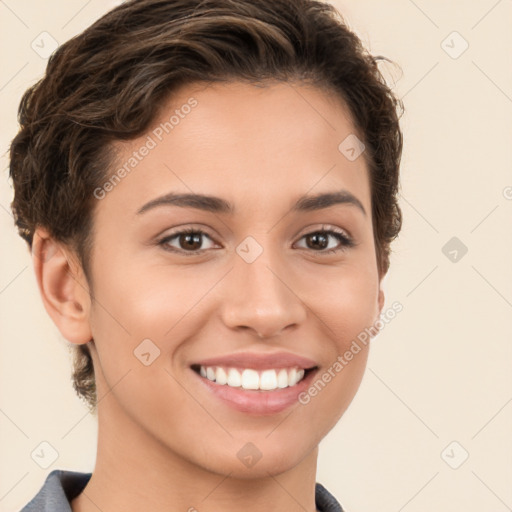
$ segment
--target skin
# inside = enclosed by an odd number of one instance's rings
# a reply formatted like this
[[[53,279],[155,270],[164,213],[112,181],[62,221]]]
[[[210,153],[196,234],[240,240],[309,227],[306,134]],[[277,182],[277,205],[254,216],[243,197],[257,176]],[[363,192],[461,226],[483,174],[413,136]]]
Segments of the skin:
[[[105,198],[97,202],[94,212],[94,245],[91,265],[93,293],[72,250],[54,241],[42,227],[35,234],[35,271],[45,307],[65,338],[74,344],[89,343],[94,363],[98,394],[98,446],[96,466],[88,486],[72,503],[73,512],[163,510],[236,511],[315,511],[314,492],[318,444],[342,416],[357,391],[365,369],[368,348],[363,348],[335,378],[306,405],[298,404],[280,413],[263,416],[239,412],[206,393],[189,365],[198,360],[236,352],[291,352],[317,361],[320,376],[347,349],[358,334],[376,321],[384,303],[374,246],[368,169],[363,156],[351,162],[338,150],[339,143],[355,130],[347,110],[338,98],[312,86],[275,83],[262,87],[239,83],[188,86],[176,93],[148,133],[136,140],[115,145],[119,167],[143,144],[150,132],[192,96],[199,103]],[[234,204],[235,215],[167,205],[136,214],[145,203],[171,191],[179,193],[201,193],[220,197]],[[291,207],[301,195],[342,190],[348,191],[360,201],[367,214],[348,202],[309,212],[292,212]],[[306,236],[324,227],[345,231],[355,243],[329,255]],[[203,229],[202,254],[191,255],[178,236],[166,244],[183,253],[167,251],[159,239],[188,227]],[[150,338],[161,352],[151,365],[145,367],[132,353],[143,339]],[[264,250],[253,263],[247,263],[235,250],[248,235],[254,238]],[[251,469],[241,463],[236,453],[249,441],[263,454]],[[328,237],[329,248],[341,246],[336,238]]]

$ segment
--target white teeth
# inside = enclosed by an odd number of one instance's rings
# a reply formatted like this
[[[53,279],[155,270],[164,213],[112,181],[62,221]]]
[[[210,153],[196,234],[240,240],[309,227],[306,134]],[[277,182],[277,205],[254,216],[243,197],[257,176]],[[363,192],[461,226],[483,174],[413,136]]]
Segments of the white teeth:
[[[277,386],[280,388],[284,388],[288,387],[289,383],[288,378],[288,373],[286,369],[280,369],[277,375]]]
[[[257,370],[248,368],[241,370],[235,368],[219,367],[206,367],[200,366],[199,370],[199,374],[203,377],[220,385],[224,385],[251,390],[263,390],[268,391],[277,389],[281,389],[295,385],[303,379],[305,374],[305,370],[296,368],[269,369],[258,372]]]
[[[277,388],[277,378],[275,370],[266,370],[262,372],[260,382],[260,389],[267,390],[272,390]]]
[[[227,384],[231,387],[240,387],[241,385],[241,376],[238,370],[234,369],[235,368],[230,368],[228,371]]]
[[[242,373],[241,384],[244,389],[250,389],[255,390],[259,389],[260,383],[260,378],[258,372],[254,370],[250,369],[245,369]]]
[[[227,375],[224,369],[220,367],[219,366],[216,370],[215,375],[215,379],[209,379],[211,380],[215,380],[218,384],[223,385],[227,384]]]

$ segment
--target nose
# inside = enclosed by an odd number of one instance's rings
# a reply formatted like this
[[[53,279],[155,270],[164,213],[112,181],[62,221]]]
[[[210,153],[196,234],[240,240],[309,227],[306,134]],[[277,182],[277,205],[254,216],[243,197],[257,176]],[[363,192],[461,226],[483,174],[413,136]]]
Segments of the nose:
[[[286,329],[293,329],[300,325],[306,318],[306,308],[301,299],[294,290],[294,286],[289,272],[282,271],[280,266],[265,255],[269,252],[265,251],[253,262],[248,263],[236,255],[234,267],[228,277],[227,296],[224,300],[221,313],[224,324],[231,329],[240,330],[249,330],[261,338],[269,338],[277,335]]]

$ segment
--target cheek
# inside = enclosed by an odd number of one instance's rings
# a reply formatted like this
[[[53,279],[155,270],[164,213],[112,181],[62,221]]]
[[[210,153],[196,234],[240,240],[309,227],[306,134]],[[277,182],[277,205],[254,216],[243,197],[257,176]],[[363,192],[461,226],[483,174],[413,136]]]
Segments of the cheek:
[[[346,344],[350,345],[351,340],[373,324],[377,318],[379,313],[378,299],[379,295],[379,283],[376,268],[371,265],[363,265],[361,261],[354,264],[348,264],[338,268],[320,269],[309,280],[302,277],[295,279],[297,293],[300,297],[304,297],[304,302],[321,321],[317,324],[324,332],[325,337],[332,340],[335,344],[339,353],[345,350]]]
[[[140,351],[144,349],[143,353],[151,352],[151,358],[158,354],[154,367],[169,363],[179,350],[180,345],[185,345],[189,335],[196,332],[206,316],[200,299],[212,288],[219,278],[211,272],[198,273],[193,265],[179,269],[173,269],[160,265],[144,269],[124,266],[119,263],[115,265],[98,267],[95,291],[95,299],[90,318],[91,326],[102,369],[108,384],[112,385],[129,370],[140,371],[142,364],[138,356]]]
[[[185,272],[175,271],[171,274],[168,269],[162,266],[149,269],[138,268],[134,266],[124,268],[121,265],[102,269],[98,276],[99,285],[96,291],[98,302],[97,313],[102,322],[102,328],[113,329],[118,329],[134,338],[152,335],[160,337],[174,325],[193,304],[192,299],[198,294],[193,284],[188,278]]]
[[[299,400],[305,411],[305,417],[310,424],[312,434],[323,438],[337,422],[346,410],[356,394],[364,374],[368,356],[370,341],[369,329],[378,317],[378,286],[370,271],[366,276],[359,273],[348,273],[339,279],[337,283],[330,282],[324,286],[322,292],[318,290],[310,295],[308,303],[320,321],[316,322],[323,335],[322,360],[323,364],[308,388]]]
[[[301,403],[310,409],[310,417],[315,424],[315,430],[326,433],[336,423],[348,406],[355,395],[362,379],[367,362],[370,340],[370,329],[377,319],[379,314],[378,300],[379,284],[376,268],[369,259],[369,265],[364,265],[361,259],[356,264],[332,271],[331,275],[317,276],[316,286],[304,284],[303,296],[307,298],[307,304],[319,320],[316,324],[323,332],[323,366],[307,391]]]

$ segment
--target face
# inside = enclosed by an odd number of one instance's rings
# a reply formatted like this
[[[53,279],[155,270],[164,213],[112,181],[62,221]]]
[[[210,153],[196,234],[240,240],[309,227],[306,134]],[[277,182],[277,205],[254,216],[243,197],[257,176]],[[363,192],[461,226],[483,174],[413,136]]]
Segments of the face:
[[[312,87],[279,83],[260,87],[238,83],[209,86],[188,86],[173,96],[149,131],[133,142],[116,144],[117,165],[107,177],[110,183],[97,192],[91,272],[95,293],[88,319],[94,342],[92,349],[100,398],[112,388],[99,405],[100,413],[119,428],[128,424],[139,443],[158,444],[161,451],[207,470],[244,477],[279,473],[294,466],[311,453],[348,407],[361,381],[367,358],[367,346],[362,346],[349,363],[343,356],[357,336],[377,319],[382,303],[372,227],[370,187],[364,155],[353,160],[337,148],[355,130],[347,111],[338,99]],[[244,461],[262,456],[252,467]],[[344,360],[342,371],[335,363]]]

